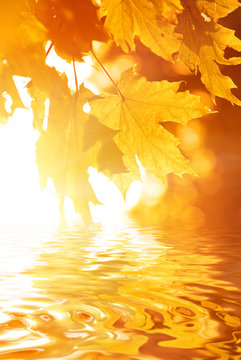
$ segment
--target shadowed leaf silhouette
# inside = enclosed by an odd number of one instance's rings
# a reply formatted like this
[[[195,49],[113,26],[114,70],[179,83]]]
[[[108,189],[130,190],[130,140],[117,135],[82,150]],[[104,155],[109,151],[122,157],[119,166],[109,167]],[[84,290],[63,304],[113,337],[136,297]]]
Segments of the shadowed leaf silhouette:
[[[201,75],[201,79],[204,84],[210,93],[214,102],[216,96],[222,97],[234,104],[241,105],[241,101],[232,94],[231,89],[237,88],[230,77],[223,75],[218,65],[236,65],[241,63],[241,57],[234,57],[229,59],[225,59],[224,52],[228,46],[237,51],[241,51],[241,40],[234,36],[234,31],[224,27],[216,22],[219,18],[227,15],[241,5],[236,0],[228,1],[223,0],[219,1],[211,0],[207,1],[189,0],[184,0],[183,5],[185,9],[179,17],[179,21],[176,30],[179,33],[184,37],[180,49],[180,56],[183,62],[188,66],[190,70],[196,72],[199,68]]]
[[[98,9],[91,0],[83,0],[79,1],[73,0],[39,0],[36,4],[36,14],[38,19],[43,23],[47,30],[49,38],[54,45],[57,52],[71,62],[74,56],[77,59],[81,60],[82,56],[92,49],[92,41],[94,40],[103,41],[108,40],[103,28],[103,24],[99,20],[97,16],[97,11]]]

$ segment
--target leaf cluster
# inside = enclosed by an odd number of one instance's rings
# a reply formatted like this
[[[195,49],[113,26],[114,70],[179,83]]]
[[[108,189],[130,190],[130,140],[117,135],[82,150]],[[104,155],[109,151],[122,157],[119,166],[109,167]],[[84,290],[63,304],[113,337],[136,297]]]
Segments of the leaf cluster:
[[[58,194],[62,199],[66,194],[73,199],[77,210],[88,216],[88,201],[96,201],[95,195],[88,181],[87,168],[92,166],[105,173],[125,192],[133,178],[139,179],[139,170],[136,155],[144,167],[160,178],[164,178],[168,173],[174,173],[180,176],[185,173],[194,174],[190,164],[178,148],[179,140],[165,128],[164,123],[173,122],[185,126],[189,120],[201,117],[209,112],[208,107],[201,103],[199,97],[193,95],[188,91],[180,91],[181,82],[155,81],[148,81],[132,68],[122,73],[118,84],[114,82],[101,63],[93,49],[93,41],[106,42],[111,41],[125,53],[135,53],[137,39],[152,52],[162,59],[173,63],[179,59],[195,74],[200,72],[201,80],[211,95],[214,102],[217,96],[225,99],[234,104],[241,105],[240,100],[231,92],[235,85],[232,79],[222,73],[222,65],[236,65],[241,63],[241,56],[225,58],[225,51],[228,47],[239,52],[241,48],[241,40],[236,37],[234,31],[221,25],[219,20],[240,7],[238,0],[127,0],[14,0],[0,3],[0,94],[10,94],[13,101],[12,110],[23,105],[13,80],[13,74],[32,78],[27,88],[32,98],[33,124],[40,134],[36,147],[37,159],[41,180],[44,187],[48,177],[53,178]],[[84,55],[92,53],[108,76],[114,92],[97,95],[76,82],[76,92],[69,90],[66,77],[46,65],[46,57],[53,46],[62,58],[73,63],[73,72],[75,61],[81,61]],[[43,126],[46,98],[50,103],[47,130]],[[4,99],[1,95],[0,102],[1,119],[6,119],[8,115],[4,106]],[[83,111],[83,105],[90,103],[91,111],[89,115]],[[47,41],[51,41],[50,48],[46,50]]]

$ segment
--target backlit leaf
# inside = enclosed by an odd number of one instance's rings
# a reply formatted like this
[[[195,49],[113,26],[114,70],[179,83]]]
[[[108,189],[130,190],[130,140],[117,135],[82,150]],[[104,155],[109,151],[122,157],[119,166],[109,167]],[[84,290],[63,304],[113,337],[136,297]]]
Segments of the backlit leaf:
[[[117,45],[119,45],[126,52],[135,50],[135,37],[139,37],[140,41],[146,46],[150,48],[152,52],[167,60],[172,60],[172,54],[178,51],[179,45],[178,35],[173,34],[174,28],[174,24],[170,22],[164,16],[168,14],[168,10],[172,10],[172,14],[174,17],[176,11],[179,12],[181,8],[180,1],[176,1],[138,0],[140,1],[130,0],[102,0],[101,3],[102,6],[100,12],[101,16],[106,16],[105,23],[106,29],[112,34]]]
[[[183,0],[184,11],[180,16],[176,31],[183,35],[183,41],[180,48],[180,56],[184,63],[188,66],[190,70],[196,72],[199,68],[201,75],[201,79],[204,84],[211,94],[214,102],[216,96],[222,97],[235,104],[241,105],[241,102],[232,94],[231,89],[236,88],[231,78],[222,74],[219,65],[235,65],[241,63],[241,57],[233,57],[229,59],[225,58],[224,53],[225,49],[229,47],[237,51],[241,51],[241,40],[234,36],[234,31],[224,27],[217,23],[218,18],[225,16],[231,12],[239,6],[238,1],[212,0],[207,1],[201,0]]]
[[[190,119],[199,117],[207,113],[208,109],[200,103],[199,98],[190,94],[189,92],[178,92],[180,83],[170,83],[166,81],[158,82],[149,82],[144,78],[134,74],[132,68],[123,73],[118,86],[121,95],[103,95],[102,99],[97,99],[90,102],[91,109],[91,113],[99,118],[100,122],[114,130],[119,130],[118,134],[114,138],[116,144],[124,155],[124,163],[135,178],[139,178],[139,169],[137,165],[135,155],[137,155],[143,167],[149,170],[160,178],[171,172],[181,175],[184,173],[193,173],[188,161],[184,158],[177,146],[179,142],[173,135],[160,125],[161,122],[172,121],[182,124],[186,124]]]
[[[47,130],[42,132],[36,144],[36,154],[42,185],[45,186],[48,178],[51,177],[55,185],[57,192],[61,199],[67,196],[74,200],[75,207],[83,216],[86,221],[90,218],[88,203],[91,201],[95,203],[98,202],[88,180],[87,168],[91,165],[97,168],[97,155],[100,148],[100,141],[86,151],[83,150],[83,127],[89,116],[83,112],[83,106],[93,94],[82,86],[76,93],[72,95],[67,87],[67,81],[64,77],[61,82],[63,82],[62,89],[56,89],[51,95]],[[43,99],[43,95],[40,91],[40,99]],[[35,88],[35,94],[37,99],[38,93]],[[44,103],[40,101],[39,104]]]
[[[2,2],[0,12],[0,32],[1,36],[0,47],[0,59],[1,63],[0,68],[0,92],[7,92],[11,97],[13,101],[12,111],[13,110],[18,107],[24,107],[16,88],[12,76],[15,75],[30,77],[39,76],[39,69],[45,66],[45,54],[44,45],[47,40],[46,36],[46,32],[43,26],[31,12],[29,5],[29,1],[21,0],[14,0],[12,1]]]
[[[208,16],[215,20],[226,16],[240,6],[239,0],[197,0],[197,6],[200,11],[202,11]]]

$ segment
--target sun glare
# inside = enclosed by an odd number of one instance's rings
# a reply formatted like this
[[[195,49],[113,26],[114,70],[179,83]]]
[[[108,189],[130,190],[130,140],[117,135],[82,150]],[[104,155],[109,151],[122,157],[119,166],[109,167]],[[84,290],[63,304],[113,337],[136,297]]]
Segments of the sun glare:
[[[0,166],[1,170],[0,185],[0,195],[1,199],[0,206],[0,218],[2,223],[19,224],[27,223],[32,225],[41,224],[49,224],[58,220],[58,200],[48,189],[40,191],[38,170],[35,161],[35,143],[38,137],[38,133],[32,128],[32,114],[30,110],[24,109],[17,109],[9,119],[7,125],[0,127]]]
[[[89,180],[96,194],[98,199],[102,205],[95,205],[90,203],[90,210],[94,222],[109,223],[118,219],[129,209],[138,203],[143,189],[143,184],[140,182],[133,182],[129,189],[125,200],[116,186],[106,177],[95,169],[89,167]],[[68,84],[71,90],[76,90],[76,81],[73,69],[73,63],[69,63],[58,56],[53,46],[47,57],[46,62],[47,65],[55,67],[60,73],[65,73],[68,79]],[[100,93],[100,89],[95,88],[92,83],[88,81],[93,72],[93,60],[90,55],[83,57],[84,62],[75,62],[75,66],[78,84],[84,82],[86,86],[96,93]],[[74,209],[73,201],[66,196],[64,203],[64,211],[67,223],[70,224],[74,222],[79,221],[79,217],[76,213]],[[89,104],[87,102],[83,107],[84,112],[89,113],[91,109]],[[46,51],[51,44],[50,41],[46,46]],[[144,171],[138,162],[142,174]],[[121,66],[129,67],[130,63]],[[44,124],[47,126],[47,119]],[[47,107],[50,106],[48,102]],[[95,44],[96,47],[99,44]]]
[[[39,133],[32,127],[33,116],[31,105],[32,100],[26,86],[31,79],[15,76],[14,80],[25,109],[16,109],[5,126],[0,126],[0,167],[2,171],[0,179],[0,193],[1,197],[0,210],[1,221],[7,224],[30,224],[42,226],[46,224],[55,224],[60,220],[59,203],[52,180],[48,180],[46,189],[41,190],[38,171],[35,159],[35,146]],[[145,183],[135,181],[131,185],[127,193],[125,200],[116,186],[105,176],[94,168],[89,168],[89,180],[101,205],[90,204],[90,209],[93,221],[107,224],[115,222],[128,210],[137,204],[145,192]],[[69,86],[72,90],[76,90],[76,82],[73,65],[60,58],[52,47],[45,62],[50,66],[54,66],[60,73],[65,73],[68,79]],[[76,62],[75,67],[79,84],[87,80],[92,71],[91,58],[86,57],[85,62],[81,63]],[[72,224],[81,221],[81,216],[75,212],[73,201],[65,196],[64,205],[64,212],[67,223]],[[50,101],[46,98],[45,105],[45,112],[43,122],[43,129],[47,131]],[[6,99],[5,109],[10,113],[12,102],[8,94],[3,94]],[[152,198],[158,198],[163,189],[157,185],[152,188],[154,192]],[[145,177],[145,172],[137,158],[142,181]],[[82,108],[86,113],[90,112],[90,107],[87,102]],[[51,45],[47,44],[47,48]]]
[[[22,101],[26,109],[16,109],[11,117],[9,117],[7,124],[0,126],[0,166],[1,170],[0,185],[0,217],[1,225],[8,225],[12,227],[27,224],[31,226],[56,225],[59,221],[60,217],[59,208],[59,203],[52,180],[48,178],[47,188],[43,190],[40,189],[39,175],[35,159],[35,145],[38,138],[39,134],[32,126],[33,116],[31,109],[31,98],[27,91],[26,86],[30,79],[17,76],[14,76],[14,80]],[[101,202],[106,206],[99,207],[91,206],[93,216],[99,223],[104,217],[107,219],[113,218],[113,213],[118,214],[112,209],[123,209],[124,205],[124,201],[117,189],[106,178],[103,182],[104,175],[93,170],[91,174],[91,182],[94,188],[97,192]],[[80,216],[75,211],[72,199],[66,197],[64,203],[64,210],[67,223],[72,224],[80,220]],[[48,122],[49,99],[46,99],[45,106],[45,115],[43,123],[44,129],[47,130]],[[8,94],[3,94],[6,99],[5,109],[10,112],[12,103],[11,99]],[[85,111],[89,112],[89,105],[86,103]],[[98,210],[103,216],[97,216]],[[56,67],[58,67],[59,57]]]
[[[90,176],[89,181],[94,190],[96,194],[97,198],[102,205],[96,205],[90,204],[90,210],[94,222],[106,223],[105,224],[116,222],[124,213],[125,209],[125,202],[120,192],[116,186],[103,174],[95,169],[90,167],[88,171]]]

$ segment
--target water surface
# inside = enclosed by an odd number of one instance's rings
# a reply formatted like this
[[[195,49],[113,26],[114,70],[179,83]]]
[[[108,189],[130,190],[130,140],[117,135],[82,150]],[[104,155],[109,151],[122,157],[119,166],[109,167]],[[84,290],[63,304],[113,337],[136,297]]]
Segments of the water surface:
[[[61,227],[54,231],[24,230],[13,231],[6,229],[0,232],[0,359],[63,359],[70,360],[81,359],[85,360],[144,359],[182,360],[189,359],[226,359],[241,360],[241,243],[240,239],[241,229],[237,227],[216,228],[212,230],[204,228],[170,229],[159,227],[141,227],[128,220],[109,227],[94,226],[89,229],[79,227],[67,228]]]

